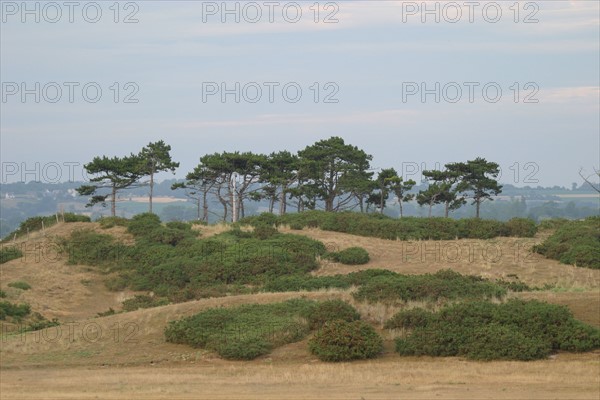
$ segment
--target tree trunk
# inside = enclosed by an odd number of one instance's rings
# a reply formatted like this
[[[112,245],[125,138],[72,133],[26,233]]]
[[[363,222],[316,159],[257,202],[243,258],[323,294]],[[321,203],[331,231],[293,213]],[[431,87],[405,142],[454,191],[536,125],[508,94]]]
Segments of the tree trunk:
[[[403,211],[402,200],[399,199],[400,216],[401,219],[403,216]]]
[[[449,202],[445,202],[445,217],[448,218],[449,212]]]
[[[153,213],[153,197],[154,177],[154,172],[153,169],[150,175],[150,185],[149,204],[149,212],[152,213]],[[154,170],[154,165],[153,168]]]
[[[334,198],[329,197],[326,199],[325,210],[326,212],[330,212],[334,211],[334,205],[333,207],[334,199]]]
[[[286,212],[286,198],[285,187],[282,187],[282,191],[281,192],[279,202],[280,200],[279,209],[279,215],[281,216],[285,214]]]
[[[273,197],[272,196],[269,200],[269,213],[273,213],[274,205],[274,201],[275,201]]]
[[[480,199],[478,198],[475,199],[476,203],[476,218],[479,219],[480,217]]]
[[[208,211],[207,196],[207,192],[206,189],[203,193],[203,221],[208,223]]]
[[[428,217],[431,218],[432,214],[432,212],[433,202],[430,202],[429,205],[429,213]]]
[[[114,218],[116,215],[116,194],[117,192],[116,187],[113,183],[111,197],[111,214]]]
[[[197,200],[197,220],[200,221],[201,219],[201,201],[199,197]]]

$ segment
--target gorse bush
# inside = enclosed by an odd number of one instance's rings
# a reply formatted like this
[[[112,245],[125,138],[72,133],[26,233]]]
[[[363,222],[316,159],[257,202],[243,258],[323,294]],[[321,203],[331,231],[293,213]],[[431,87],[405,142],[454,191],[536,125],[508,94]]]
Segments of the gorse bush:
[[[116,226],[120,226],[127,227],[129,222],[129,220],[125,218],[119,217],[114,217],[110,216],[112,217],[103,217],[97,220],[101,228],[106,229],[108,229]]]
[[[0,264],[3,264],[7,262],[12,260],[17,259],[23,256],[23,252],[17,247],[13,246],[3,246],[0,250]]]
[[[348,265],[360,265],[368,263],[370,259],[369,254],[366,250],[360,247],[352,247],[343,250],[339,252],[333,252],[328,254],[327,257],[337,262]]]
[[[270,238],[274,236],[274,235],[278,233],[277,229],[272,226],[272,225],[263,224],[259,224],[254,227],[254,236],[259,239],[261,240],[265,240]]]
[[[456,299],[487,299],[503,297],[506,293],[506,289],[480,277],[469,275],[462,275],[451,270],[441,270],[434,274],[414,275],[384,275],[376,276],[364,283],[354,294],[355,299],[360,301],[392,303],[400,301],[404,302],[408,301],[427,300],[435,301],[439,299],[451,300]]]
[[[127,247],[121,243],[117,242],[114,237],[110,235],[97,233],[90,229],[79,229],[72,232],[68,239],[58,239],[61,250],[67,254],[69,264],[75,264],[109,266],[120,262],[126,252]]]
[[[11,287],[23,290],[27,290],[31,289],[31,285],[26,282],[22,281],[16,281],[8,284],[9,287]]]
[[[383,340],[371,325],[363,321],[358,320],[350,322],[338,319],[328,322],[318,330],[316,334],[309,340],[309,350],[321,360],[335,362],[374,358],[383,351]]]
[[[17,304],[11,303],[7,301],[0,301],[0,320],[4,320],[8,317],[14,317],[17,321],[31,313],[30,305],[25,303],[23,304]]]
[[[135,245],[128,246],[116,241],[110,236],[87,230],[73,232],[69,238],[62,241],[63,248],[68,249],[72,263],[106,266],[106,271],[119,273],[108,280],[107,285],[114,290],[130,289],[144,291],[152,291],[159,297],[164,297],[172,301],[183,301],[201,297],[251,292],[250,287],[258,287],[278,277],[306,274],[318,267],[317,258],[326,252],[323,244],[307,237],[273,232],[258,239],[253,232],[242,231],[238,227],[207,239],[197,239],[197,231],[191,229],[191,224],[177,222],[163,225],[158,217],[152,214],[140,214],[127,223],[127,229],[135,238]]]
[[[169,300],[162,298],[158,298],[145,295],[137,295],[132,298],[123,301],[123,311],[134,311],[141,308],[148,308],[161,306],[169,304]]]
[[[307,336],[309,332],[308,323],[301,317],[306,314],[316,305],[312,300],[294,299],[285,302],[261,305],[257,304],[251,304],[229,308],[215,308],[207,310],[193,316],[169,323],[165,330],[166,341],[173,343],[187,344],[193,347],[204,348],[215,351],[223,358],[247,360],[266,354],[276,347],[301,340]]]
[[[311,228],[316,227],[329,231],[341,232],[363,236],[394,240],[452,240],[458,238],[486,239],[501,236],[516,236],[531,237],[535,234],[537,229],[534,221],[526,219],[515,219],[505,222],[477,219],[465,219],[457,220],[446,218],[429,218],[407,217],[400,219],[395,219],[379,214],[367,214],[351,212],[332,213],[320,211],[308,211],[303,213],[288,214],[277,217],[270,213],[268,219],[271,225],[288,225],[293,229]],[[258,223],[261,217],[249,217],[242,219],[241,223],[253,225]]]
[[[508,221],[504,223],[507,230],[508,236],[521,237],[534,237],[537,232],[537,227],[535,221],[531,219],[525,218],[513,218]]]
[[[546,239],[543,243],[534,247],[534,251],[547,257],[558,260],[562,263],[575,265],[581,267],[600,269],[600,226],[600,217],[597,216],[593,217],[589,217],[581,221],[570,221],[562,223],[553,234]]]
[[[386,327],[391,329],[406,328],[410,330],[410,335],[396,339],[396,349],[401,355],[464,356],[471,359],[484,360],[533,360],[547,357],[551,352],[559,350],[578,351],[588,351],[600,347],[600,331],[575,320],[567,308],[536,301],[512,300],[504,304],[495,304],[487,302],[469,302],[448,306],[435,313],[413,310],[401,311],[386,323]]]
[[[309,323],[310,329],[316,329],[321,327],[327,322],[335,320],[342,320],[348,322],[356,321],[360,319],[360,315],[356,309],[349,304],[341,300],[330,300],[321,302],[311,309],[309,314],[305,316]]]

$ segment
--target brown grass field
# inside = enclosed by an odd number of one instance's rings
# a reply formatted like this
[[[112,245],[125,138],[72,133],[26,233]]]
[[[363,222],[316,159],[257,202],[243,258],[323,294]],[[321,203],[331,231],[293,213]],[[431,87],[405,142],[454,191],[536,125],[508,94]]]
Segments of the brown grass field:
[[[376,360],[335,364],[320,362],[308,352],[305,341],[284,346],[265,356],[249,362],[226,361],[209,352],[164,342],[163,329],[169,321],[212,307],[274,302],[301,296],[316,299],[343,298],[357,307],[363,317],[381,328],[384,321],[396,312],[398,308],[354,303],[349,291],[326,290],[317,292],[269,293],[206,299],[97,318],[96,314],[111,307],[118,310],[122,301],[135,293],[108,291],[103,284],[105,276],[88,267],[68,265],[64,257],[53,252],[54,237],[66,235],[73,229],[89,227],[113,234],[123,241],[132,240],[120,227],[102,230],[95,224],[60,224],[16,243],[27,243],[26,257],[0,265],[0,287],[12,302],[29,302],[34,310],[49,318],[58,317],[64,325],[19,335],[14,326],[4,325],[0,351],[0,399],[11,399],[366,399],[598,399],[600,395],[600,351],[582,354],[559,353],[547,360],[531,362],[475,362],[457,358],[401,357],[394,353],[390,334],[380,330],[386,341],[384,354]],[[426,273],[445,268],[486,277],[511,279],[513,275],[533,286],[554,285],[550,290],[513,294],[523,298],[534,298],[568,306],[578,319],[600,327],[600,271],[568,266],[529,252],[531,246],[544,238],[545,232],[532,239],[502,238],[490,241],[396,242],[316,230],[290,231],[322,240],[331,250],[360,245],[369,251],[372,261],[367,265],[355,267],[323,261],[317,275],[346,273],[365,268],[385,268],[404,273]],[[26,291],[6,287],[9,282],[25,280],[33,287]],[[200,228],[205,237],[227,228],[218,226]]]

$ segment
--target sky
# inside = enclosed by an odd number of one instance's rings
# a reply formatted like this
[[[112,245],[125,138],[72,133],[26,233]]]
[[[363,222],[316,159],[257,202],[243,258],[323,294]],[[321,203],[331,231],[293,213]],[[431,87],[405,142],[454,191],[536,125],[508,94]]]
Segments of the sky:
[[[0,122],[1,183],[35,180],[49,182],[86,179],[82,166],[96,156],[124,156],[160,139],[171,145],[173,158],[182,164],[174,177],[183,178],[204,154],[235,150],[265,153],[286,149],[294,152],[322,139],[337,135],[373,156],[372,169],[394,167],[408,179],[420,179],[420,170],[440,168],[446,163],[483,157],[501,165],[500,181],[518,186],[568,186],[582,181],[577,172],[582,168],[587,175],[600,167],[600,2],[594,1],[388,1],[310,1],[205,2],[195,1],[0,2],[0,76],[2,84]]]

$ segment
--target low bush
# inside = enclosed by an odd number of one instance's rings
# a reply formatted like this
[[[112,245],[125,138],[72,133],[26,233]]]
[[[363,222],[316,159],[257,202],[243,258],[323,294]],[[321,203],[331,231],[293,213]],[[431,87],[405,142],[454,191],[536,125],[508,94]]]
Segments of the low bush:
[[[315,307],[311,309],[309,314],[305,316],[309,323],[309,327],[312,329],[318,329],[326,323],[335,320],[342,320],[348,322],[356,321],[360,319],[360,315],[356,309],[349,304],[341,300],[331,300],[318,303]]]
[[[86,215],[82,215],[71,213],[64,213],[62,216],[65,223],[86,222],[91,222],[91,218],[90,217]]]
[[[0,264],[3,264],[7,262],[12,260],[17,259],[23,256],[23,252],[18,248],[14,246],[3,246],[0,250]]]
[[[308,211],[300,213],[292,213],[277,217],[275,224],[286,224],[295,229],[318,227],[324,230],[347,233],[356,235],[393,240],[451,240],[459,238],[487,239],[502,236],[520,236],[531,237],[535,232],[535,225],[532,221],[524,219],[516,219],[511,222],[503,222],[492,220],[485,220],[473,218],[457,220],[436,217],[430,218],[407,217],[399,219],[395,219],[379,214],[370,214],[351,212],[342,212],[336,213],[320,211]],[[254,219],[245,219],[240,222],[246,224],[256,223]]]
[[[2,290],[0,290],[0,298],[5,298],[7,297],[6,293]]]
[[[368,252],[364,249],[360,247],[351,247],[338,252],[333,252],[328,254],[328,258],[332,259],[333,261],[348,265],[360,265],[368,263],[370,259]]]
[[[7,301],[0,301],[0,320],[4,320],[8,317],[12,317],[18,320],[28,315],[31,311],[30,305],[25,303],[23,304],[17,304],[11,303]]]
[[[129,222],[129,220],[125,218],[119,217],[114,217],[110,216],[112,217],[103,217],[97,220],[97,221],[102,229],[108,229],[116,226],[120,226],[127,227]]]
[[[11,287],[23,290],[27,290],[31,289],[31,285],[26,282],[22,281],[17,281],[9,283],[8,282],[8,286]]]
[[[254,236],[260,240],[264,240],[268,239],[272,237],[276,234],[278,233],[277,229],[271,225],[263,224],[259,224],[254,226]]]
[[[193,316],[169,323],[165,330],[165,337],[168,342],[186,344],[215,351],[222,357],[230,359],[252,359],[264,354],[281,345],[301,340],[308,335],[309,331],[308,323],[301,316],[306,315],[316,305],[313,301],[301,299],[293,299],[282,303],[264,304],[251,304],[228,308],[217,308],[209,309]]]
[[[353,295],[355,299],[359,301],[391,303],[424,300],[436,301],[440,299],[450,300],[459,299],[483,299],[500,298],[506,295],[506,289],[480,277],[469,275],[462,275],[451,270],[440,270],[434,274],[414,275],[384,275],[376,276],[364,283]]]
[[[413,310],[400,312],[386,323],[387,329],[408,328],[410,332],[409,336],[396,338],[396,351],[402,355],[461,356],[478,360],[520,360],[524,361],[545,358],[552,352],[560,350],[575,351],[587,351],[600,348],[600,330],[577,321],[566,307],[535,301],[511,300],[503,304],[496,304],[488,302],[469,302],[448,306],[435,313]]]
[[[558,260],[562,263],[595,269],[600,269],[600,234],[600,217],[596,216],[579,221],[569,221],[561,224],[554,233],[550,236],[541,244],[534,247],[534,251],[547,257]]]
[[[104,234],[97,233],[90,229],[79,229],[72,232],[69,238],[65,239],[59,239],[59,243],[62,250],[67,253],[69,264],[97,265],[109,266],[121,262],[127,251],[127,247],[121,243],[117,242],[113,236]]]
[[[506,226],[508,236],[519,237],[534,237],[537,232],[537,227],[535,221],[531,219],[525,218],[513,218],[503,224]]]
[[[383,351],[383,341],[381,337],[370,324],[360,320],[349,322],[341,320],[335,320],[326,323],[309,341],[309,350],[321,360],[335,362],[374,358]]]
[[[432,320],[434,316],[434,313],[421,308],[415,308],[413,309],[405,310],[398,313],[385,323],[384,327],[387,329],[412,329],[427,326]]]
[[[143,236],[147,234],[153,230],[161,227],[161,223],[160,219],[156,214],[150,213],[143,213],[134,216],[129,222],[128,231],[135,236]]]
[[[137,295],[132,298],[126,300],[122,303],[124,311],[134,311],[141,308],[149,308],[161,306],[169,304],[168,300],[164,298],[158,298],[145,295]]]

